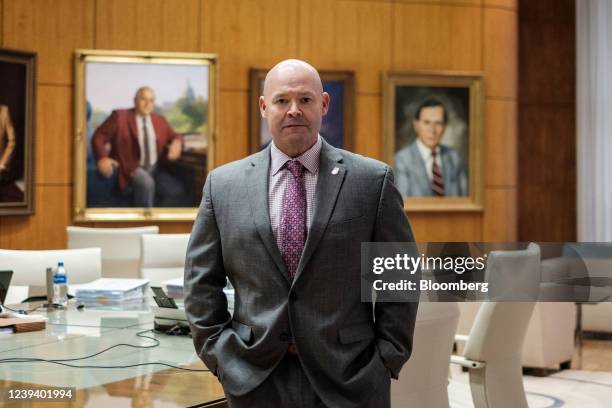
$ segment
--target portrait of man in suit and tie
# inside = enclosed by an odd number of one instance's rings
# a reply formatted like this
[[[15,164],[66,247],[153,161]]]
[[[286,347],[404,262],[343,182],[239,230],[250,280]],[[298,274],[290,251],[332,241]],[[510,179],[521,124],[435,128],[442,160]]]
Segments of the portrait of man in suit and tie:
[[[216,56],[209,54],[166,53],[139,51],[77,50],[76,54],[75,109],[76,125],[74,179],[75,196],[74,211],[77,220],[153,220],[157,219],[172,220],[194,219],[197,209],[207,172],[214,167],[214,137],[216,130]]]
[[[381,162],[333,147],[320,135],[321,121],[333,102],[323,88],[317,69],[300,60],[285,60],[273,67],[267,74],[259,106],[272,134],[272,142],[264,149],[244,159],[221,166],[210,172],[205,183],[203,197],[188,245],[185,272],[185,310],[191,327],[195,349],[202,360],[221,382],[230,407],[341,407],[382,408],[390,406],[390,380],[397,377],[411,354],[413,333],[418,303],[398,302],[361,302],[361,242],[413,242],[414,238],[390,167]],[[233,315],[229,313],[224,288],[228,279],[235,289]]]
[[[403,196],[412,197],[428,197],[465,196],[469,195],[468,174],[467,166],[460,153],[452,147],[441,143],[446,131],[449,116],[445,105],[439,100],[429,96],[418,105],[412,124],[416,137],[413,142],[396,152],[395,157],[396,185]]]
[[[138,89],[134,97],[134,107],[130,109],[116,109],[108,117],[95,131],[92,138],[92,150],[98,172],[106,178],[117,177],[116,185],[120,192],[131,197],[133,207],[174,206],[181,206],[187,185],[169,170],[169,165],[180,158],[182,150],[182,138],[172,128],[163,116],[154,112],[155,92],[151,87],[145,86]]]

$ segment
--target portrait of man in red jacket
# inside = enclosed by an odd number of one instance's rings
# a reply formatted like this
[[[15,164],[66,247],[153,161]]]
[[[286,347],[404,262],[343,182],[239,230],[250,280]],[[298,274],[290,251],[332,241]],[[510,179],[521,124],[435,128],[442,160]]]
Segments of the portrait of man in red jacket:
[[[95,131],[92,138],[92,150],[96,164],[97,171],[106,178],[117,177],[117,187],[124,196],[132,197],[134,207],[180,206],[180,202],[185,195],[186,184],[171,170],[173,165],[181,156],[183,144],[182,137],[175,132],[163,116],[153,112],[155,101],[155,93],[151,87],[145,86],[138,89],[134,98],[134,107],[130,109],[116,109]]]

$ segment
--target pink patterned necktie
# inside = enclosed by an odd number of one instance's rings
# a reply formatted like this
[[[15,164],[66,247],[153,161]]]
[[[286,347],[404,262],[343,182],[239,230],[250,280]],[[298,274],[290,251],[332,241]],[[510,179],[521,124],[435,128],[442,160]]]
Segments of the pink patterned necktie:
[[[288,169],[292,176],[289,184],[284,194],[280,228],[281,246],[281,254],[288,271],[289,278],[293,280],[300,260],[306,237],[306,194],[304,180],[304,168],[300,162],[296,160],[292,160],[285,163],[285,167]]]

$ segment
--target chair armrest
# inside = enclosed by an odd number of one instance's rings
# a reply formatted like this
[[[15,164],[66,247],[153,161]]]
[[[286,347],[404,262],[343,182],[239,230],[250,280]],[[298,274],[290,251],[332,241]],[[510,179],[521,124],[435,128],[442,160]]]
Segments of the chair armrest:
[[[460,365],[467,368],[472,369],[483,369],[486,365],[486,363],[478,361],[468,359],[462,356],[452,355],[450,357],[450,363]]]
[[[571,277],[570,270],[570,264],[569,258],[558,257],[544,260],[541,263],[541,282],[554,282],[562,279]]]
[[[456,333],[454,338],[455,342],[467,342],[469,339],[469,335],[457,334]]]

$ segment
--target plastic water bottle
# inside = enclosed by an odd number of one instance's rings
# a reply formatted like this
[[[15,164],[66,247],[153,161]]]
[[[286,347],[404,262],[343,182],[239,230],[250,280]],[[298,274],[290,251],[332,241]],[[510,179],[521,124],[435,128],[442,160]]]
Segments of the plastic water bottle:
[[[53,296],[52,303],[60,305],[66,307],[68,300],[67,296],[68,286],[68,278],[65,267],[63,262],[58,262],[58,265],[53,276]]]

